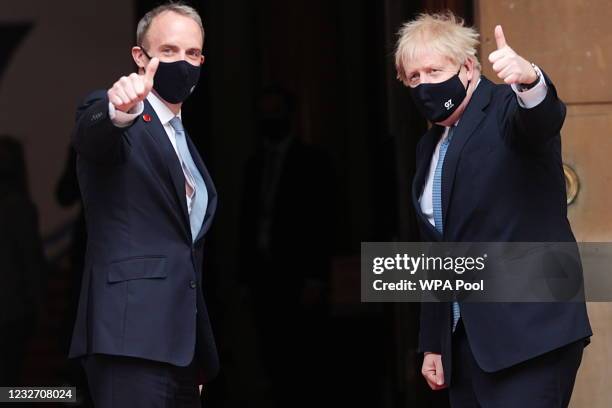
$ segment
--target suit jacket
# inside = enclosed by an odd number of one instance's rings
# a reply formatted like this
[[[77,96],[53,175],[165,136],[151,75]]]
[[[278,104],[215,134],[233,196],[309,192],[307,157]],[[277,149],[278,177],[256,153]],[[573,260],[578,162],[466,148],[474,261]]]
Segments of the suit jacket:
[[[562,163],[560,130],[564,121],[566,110],[549,78],[544,74],[548,89],[545,100],[531,110],[520,107],[516,95],[508,85],[496,85],[483,77],[457,126],[445,157],[442,179],[443,234],[438,233],[423,214],[418,201],[428,175],[431,157],[444,128],[434,125],[420,141],[417,147],[417,168],[412,191],[412,196],[423,241],[441,242],[576,242],[567,219],[566,191]],[[462,303],[461,315],[474,356],[480,367],[487,372],[497,371],[592,335],[584,303]],[[446,377],[446,384],[450,384],[451,362],[451,308],[449,303],[423,303],[421,313],[420,350],[441,353]]]
[[[202,228],[196,240],[192,242],[185,192],[184,176],[174,149],[162,125],[150,104],[145,100],[144,112],[127,128],[114,127],[109,117],[107,93],[99,91],[88,96],[78,110],[76,127],[73,133],[73,144],[78,154],[77,170],[83,201],[88,233],[86,259],[78,310],[70,352],[70,358],[95,353],[136,357],[183,366],[188,365],[194,357],[197,337],[199,361],[206,380],[214,377],[219,369],[218,357],[202,289],[202,270],[204,235],[210,227],[217,204],[217,194],[209,173],[191,140],[187,137],[188,147],[207,187],[209,200]],[[150,115],[149,122],[142,119]]]

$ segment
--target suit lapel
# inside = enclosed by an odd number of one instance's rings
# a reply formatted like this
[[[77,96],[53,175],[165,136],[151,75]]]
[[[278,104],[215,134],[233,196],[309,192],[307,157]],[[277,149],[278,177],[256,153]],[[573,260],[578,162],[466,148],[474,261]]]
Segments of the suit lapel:
[[[162,156],[164,162],[166,163],[171,181],[174,187],[186,227],[189,228],[189,219],[187,207],[185,188],[185,180],[178,158],[165,130],[154,110],[148,101],[144,100],[144,115],[149,115],[152,121],[146,122],[142,121],[142,116],[137,120],[143,128],[152,138],[156,143]]]
[[[186,233],[190,238],[190,222],[185,191],[185,178],[175,151],[161,122],[149,102],[145,99],[143,115],[137,119],[135,126],[141,126],[144,131],[148,133],[155,142],[167,167],[168,173],[178,200]],[[217,204],[217,193],[209,173],[200,155],[186,132],[186,140],[192,157],[202,177],[207,189],[208,199],[208,203],[203,223],[197,238],[194,242],[201,239],[210,226]],[[145,115],[149,115],[151,120],[146,122],[141,119]]]
[[[493,84],[483,76],[480,83],[477,87],[453,134],[452,140],[449,146],[444,160],[442,176],[442,203],[444,220],[443,225],[447,226],[448,213],[450,200],[454,184],[456,171],[460,160],[462,150],[479,125],[486,116],[483,110],[490,102]]]
[[[434,125],[423,137],[419,154],[418,165],[412,187],[412,198],[416,213],[422,223],[429,231],[431,235],[442,238],[438,231],[433,227],[425,215],[422,213],[419,201],[421,195],[428,175],[434,150],[444,130],[444,127]]]

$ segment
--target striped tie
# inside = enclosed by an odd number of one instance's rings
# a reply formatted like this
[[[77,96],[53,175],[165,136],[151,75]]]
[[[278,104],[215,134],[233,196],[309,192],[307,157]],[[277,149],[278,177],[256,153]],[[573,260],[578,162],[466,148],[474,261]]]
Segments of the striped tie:
[[[434,175],[432,194],[434,224],[437,231],[441,234],[443,233],[442,193],[442,176],[444,160],[448,148],[451,142],[455,127],[453,125],[449,130],[448,135],[441,143],[439,151],[439,156]],[[452,305],[453,323],[452,330],[455,330],[460,317],[460,310],[458,302],[454,301]]]

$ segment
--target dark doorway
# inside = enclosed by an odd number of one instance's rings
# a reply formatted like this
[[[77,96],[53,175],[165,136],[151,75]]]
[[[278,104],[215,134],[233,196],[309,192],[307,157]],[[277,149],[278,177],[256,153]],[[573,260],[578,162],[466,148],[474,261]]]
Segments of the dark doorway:
[[[184,121],[208,165],[219,191],[220,205],[206,253],[205,283],[223,367],[220,377],[207,387],[209,406],[232,407],[268,406],[447,407],[446,393],[430,393],[420,375],[420,357],[416,354],[419,305],[361,304],[359,298],[359,265],[360,243],[365,241],[418,240],[409,194],[414,167],[414,148],[427,123],[417,114],[407,92],[396,79],[393,58],[395,35],[401,24],[423,11],[449,8],[472,22],[471,1],[334,0],[330,1],[205,1],[190,2],[203,16],[206,32],[205,52],[207,59],[200,85],[184,109]],[[285,164],[278,164],[262,143],[262,96],[272,89],[285,112],[285,95],[291,95],[291,140],[300,146],[284,154]],[[256,198],[267,183],[269,168],[279,168],[271,205]],[[282,244],[268,244],[266,257],[256,250],[256,235],[265,231]],[[136,14],[138,18],[160,1],[138,0]],[[278,279],[293,289],[262,290]],[[307,308],[297,300],[311,295],[318,300]],[[285,228],[260,227],[267,222],[281,224]],[[272,215],[266,219],[266,207]]]

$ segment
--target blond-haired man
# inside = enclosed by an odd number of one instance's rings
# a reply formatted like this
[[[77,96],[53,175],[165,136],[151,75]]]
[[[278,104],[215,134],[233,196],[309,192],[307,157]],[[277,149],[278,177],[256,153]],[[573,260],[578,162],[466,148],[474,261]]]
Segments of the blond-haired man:
[[[176,2],[162,5],[152,10],[141,19],[137,29],[137,45],[130,50],[139,72],[122,77],[107,90],[95,92],[88,97],[78,111],[73,143],[78,155],[78,176],[83,198],[88,232],[87,251],[79,306],[69,357],[80,357],[85,368],[92,397],[96,407],[200,407],[198,385],[216,375],[219,363],[201,285],[204,235],[209,228],[215,212],[217,197],[210,175],[182,124],[181,107],[196,86],[204,59],[203,53],[204,31],[200,17],[194,8]]]
[[[396,48],[396,66],[399,78],[408,88],[418,109],[433,124],[417,146],[417,168],[412,193],[423,241],[439,242],[575,242],[566,214],[565,187],[562,168],[560,130],[563,124],[566,110],[551,81],[538,67],[519,55],[507,44],[501,25],[495,28],[496,50],[489,55],[489,62],[503,84],[497,86],[482,76],[477,55],[478,33],[451,13],[423,14],[402,26]],[[515,408],[560,408],[568,405],[583,349],[592,333],[584,303],[452,303],[422,304],[419,351],[425,352],[422,373],[430,387],[435,390],[448,387],[452,407]]]

